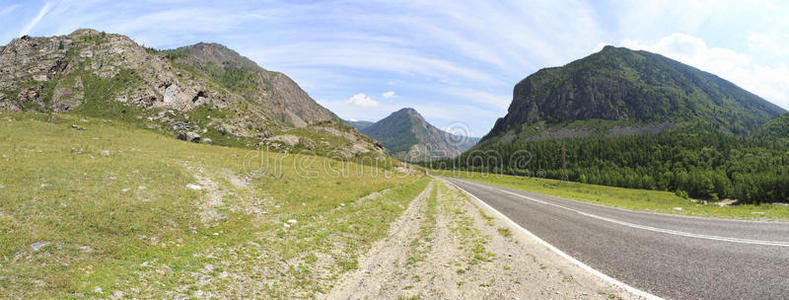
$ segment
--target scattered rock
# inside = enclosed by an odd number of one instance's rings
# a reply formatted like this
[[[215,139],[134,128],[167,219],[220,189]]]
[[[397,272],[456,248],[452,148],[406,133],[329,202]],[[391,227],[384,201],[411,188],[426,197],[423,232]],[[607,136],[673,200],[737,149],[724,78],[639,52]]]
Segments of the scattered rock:
[[[53,115],[50,115],[47,120],[47,121],[52,123],[57,122],[57,118]]]
[[[732,199],[724,199],[720,201],[716,204],[720,207],[724,207],[731,206],[737,204],[738,200]]]
[[[30,245],[34,251],[37,251],[46,246],[50,245],[50,242],[42,241],[40,242],[36,242]]]
[[[130,191],[130,188],[125,188],[121,189],[121,191],[125,193]]]
[[[763,215],[766,213],[764,212],[753,212],[750,214],[759,215]]]
[[[96,287],[93,291],[96,293],[102,294],[103,293],[103,289],[100,287]]]
[[[296,224],[297,222],[297,220],[295,219],[291,219],[287,220],[287,223],[290,224]]]
[[[101,150],[100,153],[101,156],[106,157],[110,155],[110,151],[108,150]]]
[[[672,208],[674,210],[681,211],[684,209],[681,207],[676,207]]]
[[[301,139],[297,136],[291,135],[278,135],[280,136],[275,136],[267,139],[267,141],[275,142],[279,142],[286,145],[291,146],[291,147],[297,145]]]
[[[6,188],[5,187],[5,185],[1,184],[0,185],[0,189]]]
[[[187,183],[186,188],[193,190],[202,190],[202,187],[200,185],[192,184],[188,184]]]
[[[181,140],[193,142],[198,143],[200,142],[200,135],[194,132],[186,132],[184,133],[179,134],[177,138]]]
[[[82,131],[86,130],[85,128],[75,124],[73,124],[72,123],[71,128],[78,130],[84,130]]]
[[[212,144],[212,140],[209,138],[203,138],[202,140],[201,138],[201,143],[206,144]]]

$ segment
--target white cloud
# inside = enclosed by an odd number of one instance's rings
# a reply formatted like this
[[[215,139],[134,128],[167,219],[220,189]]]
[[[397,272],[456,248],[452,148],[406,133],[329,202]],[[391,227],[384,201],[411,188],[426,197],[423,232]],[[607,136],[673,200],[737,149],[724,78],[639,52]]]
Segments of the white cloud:
[[[759,33],[751,33],[748,37],[748,47],[754,52],[773,57],[777,57],[789,55],[789,43],[785,43],[788,41],[782,41],[778,36]]]
[[[19,34],[20,36],[28,34],[43,18],[50,10],[52,8],[53,4],[49,2],[47,2],[41,9],[39,12],[27,25]]]
[[[363,93],[358,93],[350,97],[346,102],[347,104],[351,104],[352,105],[366,108],[375,107],[379,105],[379,103]]]
[[[674,33],[653,43],[628,40],[622,41],[620,45],[633,49],[638,49],[658,53],[708,72],[712,73],[732,82],[745,89],[785,108],[789,108],[789,68],[784,62],[773,66],[765,66],[754,63],[748,55],[730,49],[708,46],[704,40],[688,34]]]
[[[392,98],[396,96],[394,95],[396,95],[394,91],[388,91],[383,93],[382,92],[382,97],[387,98]]]

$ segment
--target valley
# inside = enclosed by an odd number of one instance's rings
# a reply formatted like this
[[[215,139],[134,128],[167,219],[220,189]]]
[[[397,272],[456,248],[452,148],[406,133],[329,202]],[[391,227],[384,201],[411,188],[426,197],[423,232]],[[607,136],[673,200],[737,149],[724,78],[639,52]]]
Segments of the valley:
[[[284,73],[271,71],[223,44],[200,42],[171,49],[154,49],[123,35],[81,28],[68,34],[37,38],[24,34],[0,49],[0,298],[85,298],[446,299],[539,299],[776,298],[785,297],[789,222],[789,114],[786,110],[720,77],[656,53],[610,46],[562,66],[542,68],[515,84],[507,112],[479,139],[464,122],[484,117],[466,106],[459,118],[448,121],[449,109],[404,105],[408,93],[382,92],[383,101],[364,96],[362,102],[315,100],[306,90],[316,79],[302,87]],[[326,108],[338,103],[387,112],[379,121],[359,121]],[[500,105],[498,97],[470,92],[483,105]]]

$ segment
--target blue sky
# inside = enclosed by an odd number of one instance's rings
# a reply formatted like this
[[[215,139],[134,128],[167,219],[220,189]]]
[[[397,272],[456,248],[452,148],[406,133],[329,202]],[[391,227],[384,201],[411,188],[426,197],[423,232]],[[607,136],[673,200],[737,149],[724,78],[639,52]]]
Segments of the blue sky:
[[[292,77],[315,99],[345,119],[377,120],[402,107],[414,107],[437,127],[468,128],[472,135],[485,135],[498,117],[506,115],[514,84],[540,68],[562,65],[596,51],[609,44],[657,52],[718,75],[789,110],[789,6],[788,1],[560,1],[427,1],[182,1],[174,0],[144,1],[0,1],[0,45],[24,34],[39,36],[66,34],[78,28],[90,28],[128,35],[141,44],[156,48],[172,48],[202,41],[222,43],[257,62],[264,68],[283,72]]]

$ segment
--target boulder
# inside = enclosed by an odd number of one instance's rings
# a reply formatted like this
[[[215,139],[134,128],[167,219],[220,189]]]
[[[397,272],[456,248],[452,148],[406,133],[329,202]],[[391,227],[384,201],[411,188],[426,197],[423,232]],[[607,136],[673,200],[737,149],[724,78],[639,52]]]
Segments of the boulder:
[[[194,132],[186,132],[184,133],[179,134],[177,138],[181,140],[193,142],[198,143],[200,142],[200,135]]]

